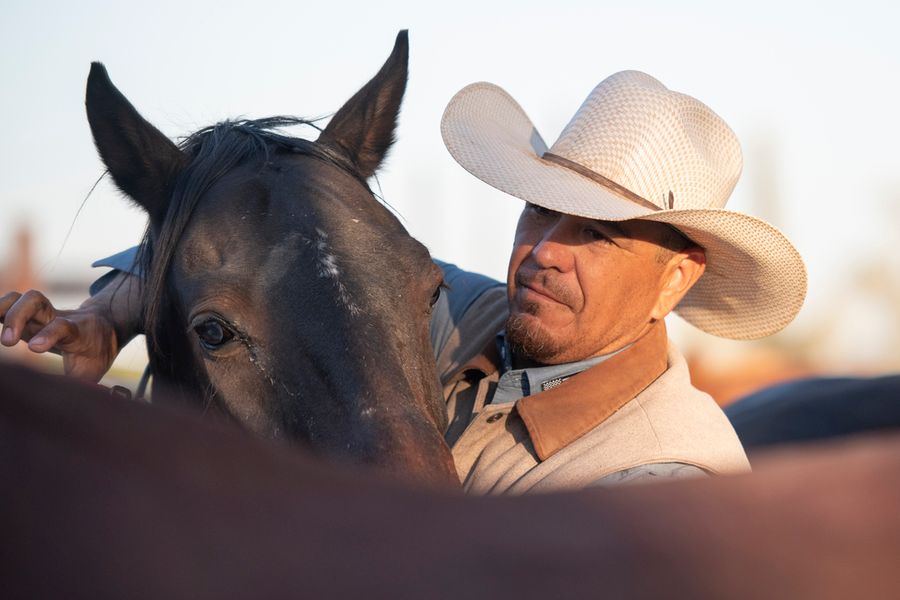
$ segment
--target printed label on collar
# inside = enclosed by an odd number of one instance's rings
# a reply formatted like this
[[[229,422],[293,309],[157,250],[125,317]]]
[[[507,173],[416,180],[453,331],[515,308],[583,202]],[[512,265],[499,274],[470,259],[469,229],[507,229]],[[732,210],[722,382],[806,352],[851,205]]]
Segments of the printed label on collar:
[[[558,386],[572,376],[559,377],[546,381],[541,384],[541,391],[546,391],[554,388]]]

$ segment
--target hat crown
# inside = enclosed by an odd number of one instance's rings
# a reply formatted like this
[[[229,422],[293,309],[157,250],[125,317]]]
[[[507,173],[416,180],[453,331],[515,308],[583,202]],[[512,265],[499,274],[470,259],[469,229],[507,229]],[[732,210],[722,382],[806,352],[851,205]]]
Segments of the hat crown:
[[[610,76],[595,87],[549,151],[576,163],[618,184],[662,209],[703,209],[724,207],[740,175],[742,168],[742,154],[736,135],[720,117],[704,104],[689,96],[669,90],[652,76],[636,71],[623,71]]]

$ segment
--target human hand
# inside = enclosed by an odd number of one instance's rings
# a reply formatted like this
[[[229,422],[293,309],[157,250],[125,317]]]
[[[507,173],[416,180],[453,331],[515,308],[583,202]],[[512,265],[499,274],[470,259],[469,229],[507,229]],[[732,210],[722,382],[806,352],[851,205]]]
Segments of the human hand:
[[[55,351],[62,355],[65,373],[79,378],[97,382],[108,371],[119,351],[119,341],[110,310],[105,310],[102,302],[87,302],[76,310],[59,310],[39,291],[31,290],[23,294],[11,291],[0,298],[0,320],[3,324],[0,342],[4,346],[13,346],[20,341],[26,341],[29,349],[36,353]]]

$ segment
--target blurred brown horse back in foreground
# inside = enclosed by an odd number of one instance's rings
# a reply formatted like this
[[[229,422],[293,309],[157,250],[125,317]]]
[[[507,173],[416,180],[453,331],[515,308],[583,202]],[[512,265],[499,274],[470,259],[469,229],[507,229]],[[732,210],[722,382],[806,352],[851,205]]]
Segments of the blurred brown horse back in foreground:
[[[0,533],[0,580],[4,597],[135,598],[357,597],[512,598],[581,597],[800,598],[897,597],[900,579],[900,437],[859,438],[760,459],[755,475],[525,497],[467,498],[458,493],[421,488],[313,460],[295,450],[168,408],[117,401],[91,386],[0,365]]]

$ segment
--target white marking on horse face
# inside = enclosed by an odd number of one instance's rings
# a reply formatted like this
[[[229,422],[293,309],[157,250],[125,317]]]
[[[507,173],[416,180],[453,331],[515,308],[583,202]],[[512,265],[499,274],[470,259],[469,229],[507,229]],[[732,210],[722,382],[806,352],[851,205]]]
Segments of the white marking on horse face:
[[[332,280],[337,292],[339,303],[344,306],[351,315],[356,316],[360,314],[361,310],[353,301],[348,290],[341,280],[341,271],[339,265],[338,258],[329,248],[327,232],[317,227],[315,231],[317,236],[312,240],[298,233],[293,233],[286,237],[284,241],[271,249],[260,272],[269,274],[265,286],[270,287],[275,285],[294,268],[297,255],[300,251],[299,246],[301,242],[315,249],[316,272],[319,278]]]
[[[377,411],[378,410],[374,407],[370,406],[365,408],[360,411],[360,415],[367,418],[371,418]]]
[[[338,266],[337,256],[330,251],[327,241],[328,236],[326,232],[319,228],[316,228],[317,238],[314,245],[317,252],[318,268],[318,273],[319,277],[333,280],[335,286],[338,293],[338,298],[341,304],[348,310],[351,315],[356,316],[360,313],[360,309],[352,300],[346,288],[340,278],[341,272]]]
[[[335,256],[331,254],[319,254],[319,276],[323,278],[327,278],[329,277],[338,280],[340,275],[340,272],[337,266],[337,260]]]

